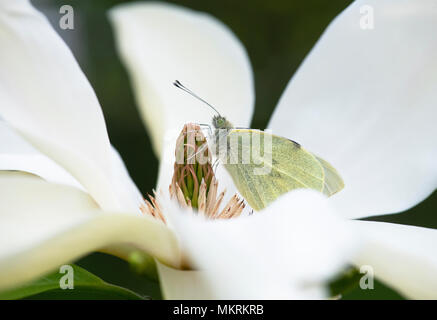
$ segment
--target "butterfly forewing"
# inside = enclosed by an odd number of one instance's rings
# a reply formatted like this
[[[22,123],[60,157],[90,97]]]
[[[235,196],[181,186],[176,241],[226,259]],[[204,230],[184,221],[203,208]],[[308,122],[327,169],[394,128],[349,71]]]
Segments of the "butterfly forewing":
[[[227,161],[224,165],[232,177],[239,191],[253,209],[261,210],[281,195],[291,190],[301,188],[311,188],[322,192],[325,188],[325,169],[316,157],[293,141],[263,131],[248,129],[234,129],[229,132],[228,137]]]

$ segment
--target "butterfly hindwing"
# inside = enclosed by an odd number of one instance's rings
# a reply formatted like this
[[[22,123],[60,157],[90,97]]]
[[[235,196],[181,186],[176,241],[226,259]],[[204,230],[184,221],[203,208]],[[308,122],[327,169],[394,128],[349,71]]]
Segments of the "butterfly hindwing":
[[[322,166],[324,170],[325,176],[324,183],[324,187],[322,191],[328,197],[338,192],[344,188],[344,183],[341,177],[333,166],[331,165],[325,160],[321,158],[316,156],[316,158]]]

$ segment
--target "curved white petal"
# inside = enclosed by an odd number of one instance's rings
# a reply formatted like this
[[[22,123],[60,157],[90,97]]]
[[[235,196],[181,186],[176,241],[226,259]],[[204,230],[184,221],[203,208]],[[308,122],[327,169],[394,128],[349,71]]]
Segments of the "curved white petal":
[[[114,187],[118,183],[113,177],[110,145],[103,116],[95,94],[68,48],[52,28],[44,16],[35,10],[28,1],[3,0],[0,5],[0,71],[0,115],[38,149],[69,171],[87,190],[96,200],[102,208],[116,210],[122,209],[133,210],[138,209],[138,203],[124,203]]]
[[[38,176],[50,182],[68,185],[78,188],[85,191],[81,184],[64,169],[55,162],[40,152],[18,134],[7,123],[0,119],[0,170],[28,172]],[[143,197],[130,177],[128,172],[121,158],[116,149],[112,147],[111,153],[112,169],[113,177],[118,183],[112,186],[117,190],[118,197],[126,203],[143,203]],[[135,210],[132,214],[137,214]]]
[[[0,242],[0,289],[15,286],[32,279],[52,270],[62,264],[70,262],[92,251],[105,248],[105,252],[111,252],[111,246],[115,246],[115,253],[119,245],[127,246],[134,250],[143,250],[165,263],[177,268],[180,264],[180,251],[176,240],[172,232],[162,223],[148,216],[135,216],[124,214],[102,212],[94,201],[86,194],[74,188],[59,185],[51,184],[33,176],[25,176],[3,172],[0,176]]]
[[[226,299],[321,298],[327,294],[321,285],[344,265],[355,248],[356,242],[349,222],[335,217],[323,196],[311,190],[298,190],[287,194],[262,211],[253,215],[234,219],[206,221],[200,217],[173,210],[170,217],[184,250],[194,265],[207,274],[208,281],[215,298]],[[191,292],[187,289],[174,287],[175,292]],[[171,292],[167,292],[175,298],[185,298],[175,296]]]
[[[68,185],[81,189],[83,189],[79,182],[75,179],[64,169],[57,164],[52,160],[40,152],[20,136],[11,128],[6,123],[0,119],[0,170],[22,171],[34,174],[50,182]]]
[[[111,153],[110,158],[112,165],[111,171],[113,184],[112,187],[115,191],[119,200],[125,205],[126,210],[130,209],[132,214],[137,215],[139,209],[144,203],[144,199],[141,193],[138,188],[133,181],[120,155],[117,150],[113,147],[111,147]]]
[[[403,294],[407,297],[415,299],[437,299],[437,257],[436,253],[437,243],[437,230],[411,226],[379,222],[361,221],[354,221],[355,228],[359,231],[365,245],[364,246],[362,252],[353,260],[358,267],[365,265],[372,266],[376,278],[380,279]]]
[[[288,85],[272,118],[269,126],[274,132],[299,142],[309,150],[330,162],[344,178],[346,189],[331,198],[346,216],[352,218],[403,211],[418,203],[434,191],[437,185],[437,128],[435,121],[437,114],[437,62],[434,55],[437,50],[437,38],[434,31],[437,27],[437,8],[433,0],[372,0],[355,2],[348,8],[331,24]],[[362,29],[360,24],[367,26],[367,17],[373,12],[374,29]]]
[[[168,300],[206,300],[217,299],[208,279],[208,275],[206,272],[195,270],[185,270],[175,269],[162,264],[157,261],[157,265],[159,276],[161,290],[164,298]]]
[[[313,287],[306,290],[296,290],[296,288],[289,286],[285,295],[283,295],[277,291],[272,296],[265,292],[261,293],[256,291],[265,289],[266,280],[260,279],[260,274],[252,275],[257,277],[252,279],[258,282],[249,284],[249,288],[247,288],[248,283],[241,280],[239,275],[232,273],[226,275],[226,279],[216,279],[217,273],[212,270],[184,270],[172,268],[157,262],[161,290],[164,298],[167,300],[217,300],[240,299],[247,299],[252,296],[255,299],[270,299],[274,298],[297,299],[321,299],[327,294],[321,286]],[[225,286],[227,288],[218,290],[221,286]],[[273,290],[278,290],[278,288],[270,288]]]
[[[50,182],[61,184],[69,185],[85,191],[82,185],[63,168],[45,155],[40,152],[18,134],[5,122],[0,119],[0,170],[28,172],[38,176]],[[125,203],[135,203],[142,204],[143,198],[137,187],[132,181],[126,168],[121,158],[116,149],[112,147],[111,153],[112,169],[113,177],[118,184],[112,186],[116,189],[118,197]],[[137,214],[136,209],[131,213]]]
[[[240,42],[226,26],[211,16],[173,5],[158,3],[134,3],[115,7],[110,13],[120,54],[130,74],[139,106],[153,142],[154,148],[165,164],[161,165],[160,176],[161,186],[170,183],[167,174],[173,165],[174,143],[184,124],[188,122],[209,123],[214,113],[210,108],[173,86],[174,79],[180,81],[214,106],[225,116],[237,126],[248,126],[253,112],[254,98],[253,78],[250,63],[246,53]]]

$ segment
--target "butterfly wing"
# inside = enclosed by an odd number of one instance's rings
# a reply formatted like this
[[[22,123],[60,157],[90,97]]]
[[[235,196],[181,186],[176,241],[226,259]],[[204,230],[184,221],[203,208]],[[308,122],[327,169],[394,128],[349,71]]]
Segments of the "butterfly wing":
[[[338,192],[344,188],[344,183],[341,177],[333,166],[331,165],[325,160],[319,157],[315,156],[315,157],[319,162],[321,164],[324,171],[324,187],[322,191],[325,195],[330,196]]]
[[[254,210],[261,210],[281,195],[291,190],[301,188],[311,188],[329,195],[341,190],[343,182],[338,174],[330,164],[307,151],[298,144],[290,140],[263,131],[248,129],[234,129],[228,135],[227,161],[224,165],[232,177],[235,184],[240,193]]]

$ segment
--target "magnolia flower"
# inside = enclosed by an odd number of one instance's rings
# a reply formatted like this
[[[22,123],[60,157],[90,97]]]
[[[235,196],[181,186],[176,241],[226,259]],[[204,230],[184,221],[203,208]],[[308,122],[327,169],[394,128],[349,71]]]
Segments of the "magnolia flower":
[[[336,213],[349,220],[404,211],[419,203],[435,190],[437,169],[435,160],[437,153],[434,119],[437,111],[436,65],[433,53],[437,46],[437,41],[432,32],[437,23],[437,14],[433,1],[355,1],[332,22],[289,83],[279,102],[268,126],[274,133],[297,141],[334,165],[345,181],[345,189],[327,200]],[[249,61],[236,40],[229,41],[217,30],[225,28],[219,23],[210,23],[211,16],[168,6],[134,4],[120,7],[111,13],[120,52],[131,75],[138,101],[158,154],[168,155],[171,151],[169,144],[163,144],[162,133],[167,132],[198,115],[200,123],[205,123],[210,116],[207,109],[168,85],[174,79],[182,79],[238,126],[247,126],[253,105],[254,93]],[[437,230],[386,223],[352,220],[350,228],[356,228],[364,246],[352,260],[357,266],[371,265],[377,277],[406,296],[414,298],[437,298],[437,285],[435,274],[437,263],[433,250],[437,243]],[[374,16],[374,29],[361,29],[363,6],[371,6]],[[170,179],[166,163],[162,160],[158,185],[164,187]],[[198,233],[205,232],[202,242],[192,243],[193,249],[200,249],[211,233],[207,228],[196,228]],[[159,122],[148,114],[158,107],[165,121]],[[193,229],[185,226],[180,228],[182,233],[189,236]],[[203,264],[211,268],[215,261],[205,258]],[[204,249],[204,256],[210,256],[213,250]]]
[[[268,210],[256,220],[246,216],[231,224],[238,232],[238,238],[231,236],[233,229],[205,238],[194,232],[188,237],[176,229],[183,223],[177,218],[188,216],[186,210],[164,197],[158,206],[152,197],[151,203],[145,202],[130,178],[121,159],[110,144],[101,110],[93,91],[67,47],[60,39],[44,17],[26,1],[0,1],[1,73],[0,83],[1,147],[0,201],[1,213],[0,290],[11,288],[48,272],[91,251],[99,250],[127,259],[139,250],[154,256],[157,261],[165,298],[254,298],[285,297],[289,298],[322,297],[325,293],[318,285],[341,268],[350,249],[349,233],[343,222],[330,215],[329,209],[322,196],[310,192],[301,197],[306,205],[300,201],[283,200],[294,214]],[[234,46],[239,53],[236,63],[247,62],[241,46],[226,29],[213,20],[205,19],[205,26],[211,28],[212,36]],[[218,253],[207,262],[217,266],[228,260],[237,266],[231,270],[227,266],[218,272],[197,261],[206,248]],[[285,273],[276,272],[273,277],[265,277],[261,282],[253,282],[253,277],[270,269],[280,259],[285,260],[281,268]],[[287,236],[290,231],[295,239],[282,251],[273,256],[269,249],[273,247],[281,248],[283,238],[270,238],[270,234]],[[219,236],[234,240],[238,255],[231,249],[221,253],[215,247],[226,248],[226,241],[220,241]],[[320,214],[331,228],[311,228],[310,224]],[[223,202],[232,205],[231,216],[239,215],[241,202],[234,203],[232,198]],[[310,252],[303,252],[297,237],[315,245]],[[201,250],[191,252],[190,242],[205,242]],[[196,16],[181,9],[179,15],[188,22]],[[244,264],[252,265],[252,273],[248,276],[239,268]],[[316,201],[323,210],[314,213],[308,208]],[[155,116],[155,124],[160,121],[156,113],[161,107],[158,103],[149,116]],[[175,9],[162,7],[161,15],[172,15]],[[163,164],[161,170],[171,175],[172,169]],[[297,214],[305,210],[311,213],[300,219]],[[257,291],[248,291],[247,282],[257,287]],[[224,288],[220,287],[231,277],[236,279]],[[174,153],[177,138],[169,142]],[[267,229],[268,233],[264,238],[258,235]],[[303,257],[290,265],[291,258]],[[171,181],[159,189],[166,191]],[[193,228],[199,221],[195,221],[186,228]],[[242,236],[248,243],[237,243]],[[252,114],[250,109],[246,117],[246,123]],[[278,224],[289,227],[280,231]],[[319,235],[315,240],[309,230]],[[193,117],[195,123],[203,118]],[[214,245],[207,243],[215,237]],[[116,9],[115,15],[125,9]],[[243,252],[252,253],[244,258]],[[314,269],[304,267],[315,264]],[[223,225],[210,219],[216,225]],[[224,206],[224,214],[229,214]],[[288,221],[294,216],[296,221]]]
[[[100,107],[94,93],[70,52],[42,16],[25,1],[0,0],[0,115],[4,119],[0,131],[0,169],[32,173],[44,179],[15,172],[0,173],[1,194],[0,289],[16,286],[94,250],[100,250],[126,258],[134,250],[142,250],[157,258],[162,288],[167,298],[315,298],[324,294],[319,285],[338,271],[350,257],[356,265],[371,264],[377,277],[409,297],[422,298],[435,297],[437,261],[431,250],[437,241],[437,232],[431,229],[347,219],[403,211],[421,201],[435,190],[437,167],[433,159],[437,151],[432,120],[435,113],[435,65],[432,58],[437,42],[431,33],[437,21],[430,1],[359,1],[351,5],[332,23],[291,81],[283,95],[268,126],[276,133],[294,139],[333,164],[345,179],[346,189],[329,200],[310,190],[298,190],[285,195],[261,212],[226,220],[206,220],[189,214],[165,196],[160,204],[167,223],[141,211],[147,205],[131,180],[119,156],[110,145]],[[205,123],[211,116],[208,110],[172,88],[171,82],[178,77],[193,86],[235,124],[248,127],[253,110],[254,93],[250,64],[242,46],[228,29],[212,17],[174,6],[154,4],[130,4],[113,9],[111,16],[121,54],[131,74],[139,105],[157,154],[162,156],[157,189],[166,190],[171,182],[173,161],[164,160],[174,152],[176,140],[170,133],[188,122]],[[372,31],[360,30],[360,6],[368,3],[374,7],[376,26]],[[232,184],[223,171],[217,170],[216,179],[233,194]],[[360,251],[352,255],[354,235],[358,231],[362,241]],[[199,271],[177,270],[184,266],[184,260]]]

